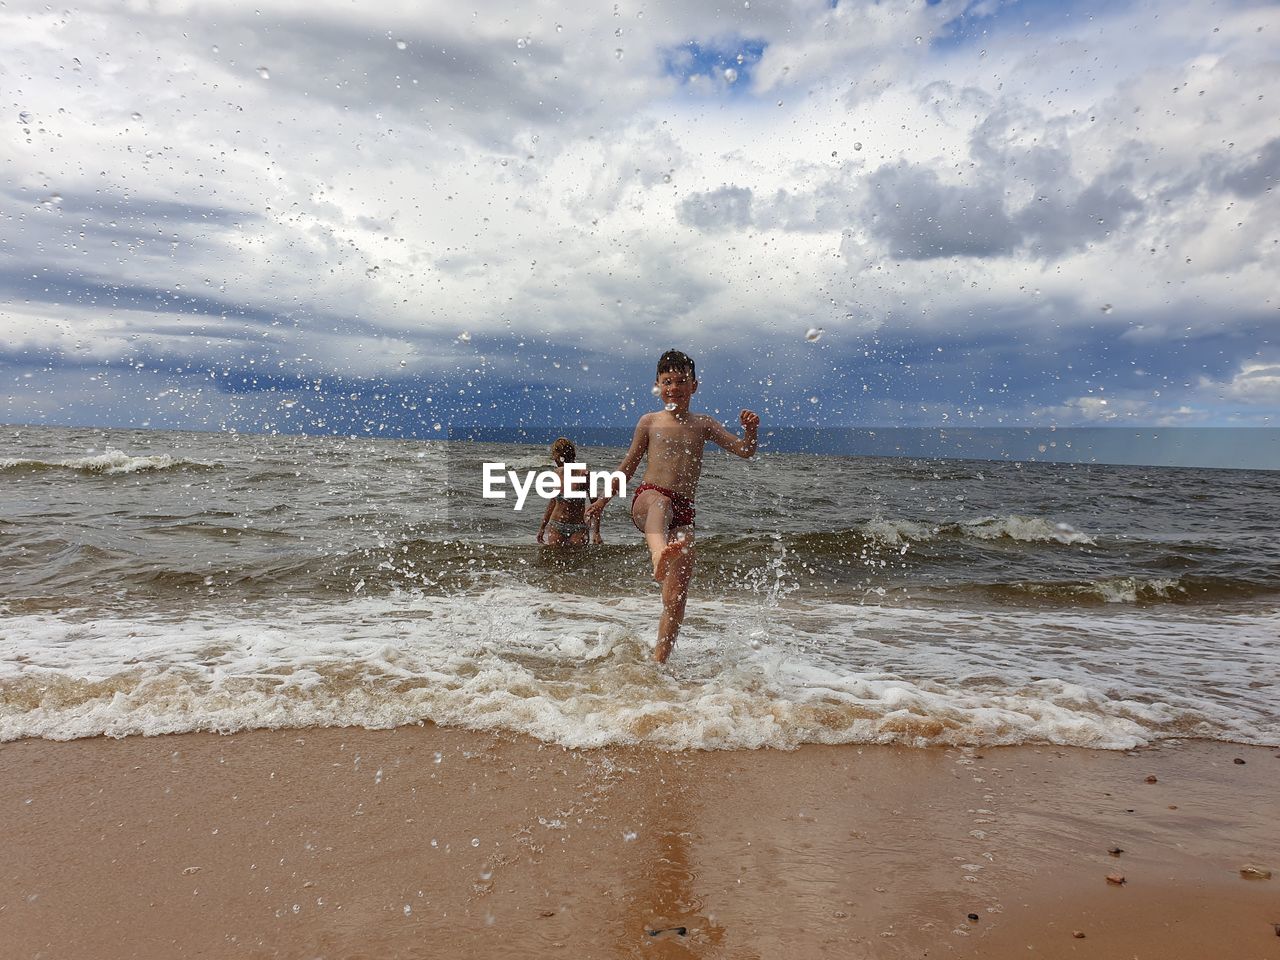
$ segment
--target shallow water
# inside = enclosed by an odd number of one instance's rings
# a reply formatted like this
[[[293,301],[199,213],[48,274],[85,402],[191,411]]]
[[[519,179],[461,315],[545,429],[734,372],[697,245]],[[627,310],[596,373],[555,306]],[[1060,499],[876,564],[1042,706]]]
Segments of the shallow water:
[[[1117,748],[1171,736],[1259,743],[1280,742],[1280,555],[1271,543],[1280,504],[1273,473],[1203,469],[767,455],[750,462],[710,457],[698,496],[698,565],[685,633],[665,670],[647,663],[659,607],[644,551],[621,503],[606,514],[604,547],[571,554],[543,551],[532,541],[544,502],[483,501],[478,464],[497,459],[523,471],[547,465],[540,446],[6,427],[0,438],[0,737],[68,737],[297,725],[390,725],[422,721],[522,731],[569,746],[644,741],[668,747],[738,748],[818,742],[1064,743]],[[620,450],[583,450],[592,468],[612,467]]]

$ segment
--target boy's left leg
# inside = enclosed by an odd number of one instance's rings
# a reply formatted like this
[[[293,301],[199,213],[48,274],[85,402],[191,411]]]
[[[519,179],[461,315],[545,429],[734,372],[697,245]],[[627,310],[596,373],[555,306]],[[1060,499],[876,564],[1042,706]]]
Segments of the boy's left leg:
[[[663,609],[659,624],[657,643],[654,658],[659,663],[665,663],[675,643],[684,618],[689,586],[691,581],[695,556],[694,533],[693,527],[681,527],[672,531],[671,547],[677,548],[667,565],[662,583]]]
[[[632,519],[636,526],[642,531],[651,554],[655,578],[660,584],[664,581],[667,567],[675,551],[675,546],[669,538],[669,526],[673,509],[670,499],[653,490],[646,490],[637,495],[632,508]]]

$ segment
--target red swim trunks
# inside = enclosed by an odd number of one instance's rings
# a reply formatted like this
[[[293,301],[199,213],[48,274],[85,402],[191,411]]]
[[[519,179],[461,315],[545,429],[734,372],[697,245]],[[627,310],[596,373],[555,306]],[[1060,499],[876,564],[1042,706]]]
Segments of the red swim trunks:
[[[633,524],[635,499],[643,492],[647,490],[653,490],[669,500],[671,504],[672,511],[668,529],[693,525],[695,518],[695,509],[692,501],[666,488],[652,484],[644,483],[637,488],[633,495]]]

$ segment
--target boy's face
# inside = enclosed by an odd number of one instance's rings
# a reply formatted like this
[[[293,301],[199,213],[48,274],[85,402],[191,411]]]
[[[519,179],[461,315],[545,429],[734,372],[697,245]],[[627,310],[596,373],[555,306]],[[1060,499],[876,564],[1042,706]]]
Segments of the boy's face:
[[[697,382],[687,370],[676,370],[659,373],[656,383],[660,398],[664,404],[673,403],[679,408],[687,407],[690,399],[697,389]]]

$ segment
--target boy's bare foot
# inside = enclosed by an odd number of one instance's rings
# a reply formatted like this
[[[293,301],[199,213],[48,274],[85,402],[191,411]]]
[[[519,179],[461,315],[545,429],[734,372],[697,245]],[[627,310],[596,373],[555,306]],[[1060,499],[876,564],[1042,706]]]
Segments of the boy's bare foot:
[[[672,564],[686,549],[686,543],[680,539],[668,544],[658,557],[655,565],[654,580],[660,583],[664,582]]]

